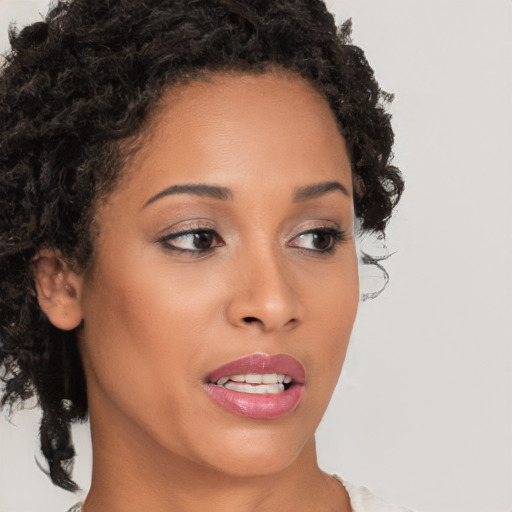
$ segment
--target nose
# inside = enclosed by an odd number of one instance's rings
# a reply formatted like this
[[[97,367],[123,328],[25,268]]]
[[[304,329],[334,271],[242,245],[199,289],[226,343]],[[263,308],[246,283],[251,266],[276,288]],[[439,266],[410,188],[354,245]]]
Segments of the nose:
[[[227,309],[228,321],[234,326],[261,330],[265,332],[270,332],[284,330],[291,330],[301,323],[303,316],[303,308],[296,289],[297,284],[290,276],[285,263],[277,256],[269,252],[264,254],[254,252],[240,256],[240,262],[236,263],[239,271],[235,272],[231,298]]]

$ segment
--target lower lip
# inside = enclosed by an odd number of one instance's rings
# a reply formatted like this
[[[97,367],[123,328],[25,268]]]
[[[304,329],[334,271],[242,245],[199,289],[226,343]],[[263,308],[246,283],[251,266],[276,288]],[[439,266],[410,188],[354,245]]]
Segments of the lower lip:
[[[296,384],[291,386],[286,390],[280,393],[272,394],[253,394],[234,391],[212,383],[208,383],[206,388],[212,398],[222,407],[229,412],[242,416],[252,418],[267,419],[280,417],[290,413],[296,409],[304,393],[304,385]]]

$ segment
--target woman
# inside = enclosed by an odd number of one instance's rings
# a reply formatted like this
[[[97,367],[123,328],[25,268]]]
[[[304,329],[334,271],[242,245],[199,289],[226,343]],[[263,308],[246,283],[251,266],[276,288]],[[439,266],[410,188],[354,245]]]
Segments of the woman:
[[[354,225],[365,231],[383,232],[404,187],[398,170],[390,164],[393,135],[383,104],[390,98],[380,90],[361,50],[350,44],[348,23],[338,30],[322,1],[308,0],[247,2],[240,0],[167,1],[130,0],[77,0],[58,4],[43,23],[37,23],[12,36],[12,50],[0,77],[1,240],[1,359],[5,376],[4,404],[12,404],[36,394],[42,410],[41,445],[53,483],[74,491],[70,469],[74,454],[69,423],[90,418],[94,458],[92,484],[85,502],[73,510],[224,510],[375,510],[377,502],[367,493],[320,471],[316,461],[314,434],[340,374],[359,298]]]

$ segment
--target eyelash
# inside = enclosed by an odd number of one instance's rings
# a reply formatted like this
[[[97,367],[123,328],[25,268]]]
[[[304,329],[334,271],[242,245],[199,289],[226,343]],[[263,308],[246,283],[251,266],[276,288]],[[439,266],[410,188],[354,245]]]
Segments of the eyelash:
[[[304,236],[313,234],[329,235],[331,238],[329,246],[325,249],[315,249],[296,247],[302,252],[306,252],[311,254],[326,255],[334,253],[340,244],[347,240],[346,233],[343,231],[330,227],[318,227],[300,233],[293,238],[292,242]]]
[[[175,233],[172,233],[161,238],[157,241],[166,249],[175,253],[184,253],[197,256],[204,255],[213,252],[216,248],[224,245],[224,243],[219,235],[212,228],[197,226],[195,227],[191,227]],[[169,242],[189,235],[198,235],[200,234],[207,234],[212,235],[213,239],[221,242],[217,245],[204,249],[185,249],[171,245]]]
[[[201,256],[213,252],[216,248],[224,246],[226,244],[214,229],[198,226],[185,229],[181,231],[164,236],[157,241],[167,250],[180,254],[184,253],[195,256]],[[293,245],[289,247],[295,247],[302,252],[319,255],[334,253],[340,244],[347,240],[345,232],[331,227],[318,227],[300,233],[293,238],[290,244],[295,240],[308,235],[327,235],[331,237],[329,246],[325,249],[317,249],[305,248]],[[217,241],[217,245],[203,249],[186,249],[174,246],[168,242],[190,235],[200,235],[207,234]]]

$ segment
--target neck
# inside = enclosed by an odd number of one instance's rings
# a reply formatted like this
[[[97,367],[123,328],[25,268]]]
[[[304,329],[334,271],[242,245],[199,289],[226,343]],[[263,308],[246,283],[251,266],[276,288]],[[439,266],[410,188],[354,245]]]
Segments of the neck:
[[[83,508],[83,512],[133,512],[143,510],[151,510],[157,512],[203,512],[207,510],[221,510],[225,512],[261,512],[271,510],[302,512],[315,510],[343,512],[351,510],[348,497],[342,486],[318,468],[314,438],[307,442],[294,462],[276,473],[240,477],[195,462],[167,451],[153,441],[135,435],[130,438],[97,428],[91,415],[91,428],[93,439],[93,473],[91,487]]]

